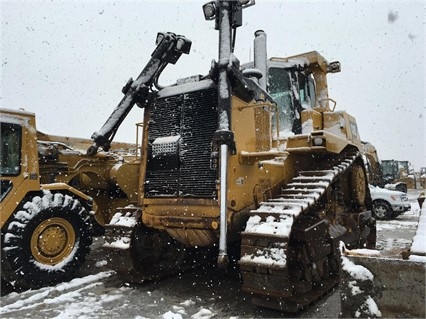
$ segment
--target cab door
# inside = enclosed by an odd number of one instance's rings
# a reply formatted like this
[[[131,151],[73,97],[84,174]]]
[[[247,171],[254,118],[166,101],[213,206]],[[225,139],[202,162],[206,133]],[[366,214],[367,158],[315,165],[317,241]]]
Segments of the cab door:
[[[35,124],[34,117],[30,117],[15,113],[8,114],[3,111],[1,112],[0,133],[0,199],[1,223],[2,227],[9,217],[23,200],[28,192],[34,190],[40,190],[39,176],[38,171],[38,157]]]

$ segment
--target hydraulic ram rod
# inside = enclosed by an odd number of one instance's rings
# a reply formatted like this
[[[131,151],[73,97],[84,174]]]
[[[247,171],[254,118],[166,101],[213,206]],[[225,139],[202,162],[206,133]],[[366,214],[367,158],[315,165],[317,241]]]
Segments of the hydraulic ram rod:
[[[219,124],[213,138],[214,145],[220,146],[220,225],[218,265],[224,268],[228,265],[227,244],[227,175],[228,157],[231,149],[234,154],[235,146],[234,135],[231,129],[231,110],[232,86],[229,77],[229,71],[233,66],[233,61],[232,56],[235,40],[236,28],[242,25],[242,9],[255,4],[254,0],[243,1],[221,0],[217,0],[206,3],[203,7],[203,9],[206,20],[215,20],[215,27],[219,32],[219,60],[217,64],[217,71],[218,99],[217,104],[218,120]]]

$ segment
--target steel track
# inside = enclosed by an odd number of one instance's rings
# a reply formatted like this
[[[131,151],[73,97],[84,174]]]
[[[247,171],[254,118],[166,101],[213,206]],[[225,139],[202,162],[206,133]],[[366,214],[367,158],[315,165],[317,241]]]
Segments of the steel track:
[[[336,245],[330,236],[328,227],[329,223],[320,211],[324,206],[319,203],[343,175],[354,165],[355,161],[360,155],[356,153],[351,153],[342,158],[336,163],[330,163],[326,169],[311,171],[300,171],[282,191],[280,195],[260,204],[259,208],[250,212],[250,216],[246,229],[241,235],[242,240],[240,265],[243,281],[243,291],[252,294],[252,302],[258,305],[290,312],[296,312],[320,298],[334,287],[339,281],[339,259]]]

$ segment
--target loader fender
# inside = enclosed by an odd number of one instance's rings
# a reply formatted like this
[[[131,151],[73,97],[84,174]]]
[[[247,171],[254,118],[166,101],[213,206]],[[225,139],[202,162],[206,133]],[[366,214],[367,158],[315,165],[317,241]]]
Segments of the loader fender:
[[[69,185],[64,183],[54,183],[50,184],[41,184],[41,189],[44,190],[56,192],[54,191],[67,191],[71,193],[80,199],[83,206],[90,209],[93,203],[93,198],[76,189]]]

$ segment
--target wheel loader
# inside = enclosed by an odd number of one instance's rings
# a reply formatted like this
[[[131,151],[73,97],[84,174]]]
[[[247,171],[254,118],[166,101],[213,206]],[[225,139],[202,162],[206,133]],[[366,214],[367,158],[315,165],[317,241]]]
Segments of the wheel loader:
[[[1,200],[0,204],[1,216],[1,264],[2,284],[10,283],[21,288],[32,288],[52,284],[71,279],[77,270],[84,262],[92,241],[92,225],[89,213],[92,209],[93,202],[91,198],[80,191],[64,183],[40,184],[40,169],[37,140],[37,133],[35,127],[35,115],[29,112],[0,109],[1,124],[0,147],[1,160],[0,164]]]
[[[401,161],[391,159],[393,160],[381,160],[381,167],[383,176],[383,180],[386,186],[386,188],[398,190],[407,193],[407,189],[415,189],[415,179],[410,170],[410,161]]]
[[[143,131],[137,158],[117,165],[112,180],[125,194],[132,194],[128,205],[118,208],[105,228],[105,249],[109,266],[129,281],[156,280],[179,271],[195,261],[192,252],[212,248],[217,249],[217,263],[225,269],[229,264],[228,245],[235,243],[240,246],[239,266],[243,280],[242,290],[251,295],[254,303],[265,307],[294,312],[304,308],[334,287],[339,281],[339,242],[343,241],[348,248],[375,248],[376,230],[366,172],[362,157],[362,145],[355,118],[344,111],[335,110],[336,102],[328,96],[327,75],[340,71],[340,62],[329,63],[317,51],[284,58],[266,58],[266,32],[255,32],[255,60],[242,65],[233,53],[237,26],[242,26],[242,11],[255,2],[219,0],[203,5],[205,20],[214,20],[219,34],[219,56],[206,75],[195,75],[179,80],[173,85],[162,87],[158,84],[160,75],[168,63],[175,63],[182,53],[190,53],[191,40],[173,33],[158,33],[156,41],[157,46],[143,71],[135,80],[130,79],[123,89],[124,96],[104,125],[92,135],[93,143],[87,150],[87,155],[96,156],[99,150],[108,150],[119,126],[135,104],[143,109],[143,121],[139,125]]]
[[[407,193],[408,188],[412,189],[415,188],[415,177],[408,175],[409,167],[409,161],[385,160],[379,160],[376,149],[370,142],[363,142],[363,151],[364,159],[370,184],[391,190],[395,190]]]
[[[110,153],[98,153],[96,157],[86,155],[81,149],[90,146],[92,140],[49,135],[36,130],[35,114],[21,110],[0,109],[0,123],[1,127],[0,144],[1,219],[1,263],[2,285],[12,284],[18,290],[51,285],[72,279],[77,273],[89,251],[93,236],[103,232],[103,225],[111,219],[114,208],[128,204],[128,197],[112,183],[108,182],[117,166],[126,159],[134,158],[133,154],[128,155],[135,144],[121,143],[114,143]]]

